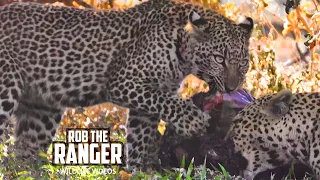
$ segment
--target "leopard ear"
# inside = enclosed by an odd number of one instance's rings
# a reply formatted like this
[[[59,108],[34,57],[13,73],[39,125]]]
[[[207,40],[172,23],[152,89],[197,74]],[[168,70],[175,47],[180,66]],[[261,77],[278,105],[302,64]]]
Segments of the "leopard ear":
[[[202,25],[206,25],[209,23],[204,19],[199,15],[199,14],[192,10],[191,10],[188,16],[188,22],[194,26],[199,28]]]
[[[246,30],[247,30],[247,31],[250,35],[253,29],[254,23],[252,18],[248,17],[241,16],[238,20],[239,23],[238,24],[239,26]]]
[[[290,108],[289,107],[292,101],[292,93],[291,91],[287,89],[284,89],[280,91],[280,92],[270,99],[264,107],[262,107],[261,112],[266,115],[271,117],[278,118],[282,117],[283,116],[287,113],[288,113]]]
[[[185,25],[185,30],[193,37],[198,41],[200,41],[205,40],[207,35],[206,34],[203,30],[203,27],[209,23],[197,13],[195,11],[191,10],[188,16],[188,22],[186,26]]]

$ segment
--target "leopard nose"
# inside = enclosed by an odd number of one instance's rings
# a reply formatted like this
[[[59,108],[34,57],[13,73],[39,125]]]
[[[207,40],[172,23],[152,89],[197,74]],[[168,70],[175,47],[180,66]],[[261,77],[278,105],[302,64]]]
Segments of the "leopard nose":
[[[233,92],[236,88],[232,87],[225,86],[225,89],[227,93]]]

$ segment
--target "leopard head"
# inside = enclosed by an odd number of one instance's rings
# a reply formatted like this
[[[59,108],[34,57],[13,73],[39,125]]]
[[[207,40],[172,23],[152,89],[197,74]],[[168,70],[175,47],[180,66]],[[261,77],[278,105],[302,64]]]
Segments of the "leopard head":
[[[249,40],[253,26],[253,20],[247,16],[241,23],[237,24],[222,16],[216,13],[202,17],[199,14],[192,10],[189,14],[188,18],[188,22],[185,29],[189,37],[189,47],[191,47],[192,60],[193,66],[192,73],[208,83],[209,85],[213,84],[222,92],[231,92],[239,88],[243,83],[249,67]]]

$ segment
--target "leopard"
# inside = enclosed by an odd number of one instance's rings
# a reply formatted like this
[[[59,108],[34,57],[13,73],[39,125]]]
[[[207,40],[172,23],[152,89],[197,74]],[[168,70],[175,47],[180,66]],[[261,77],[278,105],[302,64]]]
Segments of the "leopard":
[[[125,163],[127,167],[143,168],[149,165],[148,160],[156,162],[158,135],[157,125],[161,119],[173,125],[177,134],[187,137],[200,135],[208,124],[209,116],[194,105],[190,99],[183,99],[178,94],[182,82],[188,75],[192,74],[209,84],[215,84],[220,92],[232,92],[242,85],[249,66],[249,41],[254,23],[250,17],[245,17],[239,22],[233,21],[214,11],[193,3],[171,0],[150,0],[125,9],[85,9],[28,2],[13,3],[0,7],[0,134],[4,135],[7,125],[7,119],[12,116],[16,117],[15,131],[16,143],[22,146],[21,158],[26,158],[39,152],[46,151],[55,135],[66,109],[92,106],[108,102],[130,109],[126,124]]]
[[[313,170],[316,179],[320,179],[320,133],[319,129],[320,125],[320,92],[314,92],[293,93],[288,89],[284,89],[276,93],[262,96],[245,107],[234,119],[227,136],[233,140],[235,145],[235,151],[241,153],[248,163],[243,172],[243,176],[247,179],[252,179],[260,172],[291,164],[302,164]]]

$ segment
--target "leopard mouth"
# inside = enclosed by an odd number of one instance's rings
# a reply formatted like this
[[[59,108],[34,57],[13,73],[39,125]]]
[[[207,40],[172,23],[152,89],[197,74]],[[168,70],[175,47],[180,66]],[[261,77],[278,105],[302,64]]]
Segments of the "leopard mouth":
[[[223,85],[219,83],[220,81],[218,79],[214,78],[212,80],[207,82],[208,86],[209,84],[210,89],[214,88],[222,93],[226,93],[224,86],[225,85]]]
[[[223,94],[219,92],[221,91],[215,90],[215,92],[214,93],[210,93],[210,95],[205,98],[203,104],[203,110],[206,111],[214,110],[216,106],[223,103]],[[212,90],[208,91],[211,92],[212,92]]]

